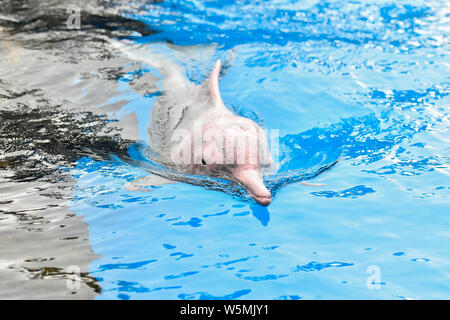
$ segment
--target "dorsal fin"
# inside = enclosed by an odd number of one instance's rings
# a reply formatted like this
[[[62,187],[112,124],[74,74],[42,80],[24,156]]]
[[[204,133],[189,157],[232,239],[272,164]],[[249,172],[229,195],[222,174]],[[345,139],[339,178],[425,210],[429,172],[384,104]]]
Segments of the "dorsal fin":
[[[221,66],[221,61],[217,60],[212,71],[210,76],[208,80],[208,85],[210,94],[212,98],[216,101],[222,102],[219,89],[219,77]]]

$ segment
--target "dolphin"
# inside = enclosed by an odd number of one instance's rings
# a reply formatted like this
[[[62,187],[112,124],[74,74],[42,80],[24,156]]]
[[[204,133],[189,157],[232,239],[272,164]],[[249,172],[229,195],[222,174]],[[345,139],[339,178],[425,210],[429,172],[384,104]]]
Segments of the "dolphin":
[[[202,84],[197,85],[188,80],[181,67],[163,55],[156,53],[150,54],[147,59],[139,52],[133,51],[128,48],[125,53],[133,59],[139,59],[153,67],[161,74],[162,93],[154,103],[148,128],[148,141],[149,149],[148,156],[153,160],[175,170],[180,173],[202,175],[224,179],[238,184],[243,187],[254,200],[265,207],[271,203],[271,194],[263,182],[263,173],[273,170],[274,164],[270,151],[266,132],[256,123],[250,119],[235,114],[226,107],[221,97],[219,87],[219,77],[221,70],[221,61],[217,60],[209,77]],[[161,179],[148,178],[147,185],[162,185]],[[143,186],[147,183],[141,179],[137,187]],[[136,184],[128,189],[135,190]],[[122,43],[117,46],[123,50]]]

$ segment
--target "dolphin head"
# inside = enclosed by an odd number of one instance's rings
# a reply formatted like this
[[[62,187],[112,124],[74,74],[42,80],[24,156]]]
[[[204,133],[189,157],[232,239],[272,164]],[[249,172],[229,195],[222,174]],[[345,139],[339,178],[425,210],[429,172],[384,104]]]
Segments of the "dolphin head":
[[[203,171],[211,171],[218,172],[227,179],[235,182],[242,186],[249,194],[252,198],[260,204],[266,206],[271,203],[271,194],[263,183],[262,172],[264,169],[272,167],[273,163],[269,150],[265,132],[252,120],[238,116],[232,115],[224,116],[222,115],[208,122],[203,128],[202,159],[201,159]]]
[[[221,98],[218,84],[221,64],[219,59],[215,65],[208,80],[204,86],[210,99],[214,106],[204,119],[202,130],[201,164],[200,171],[215,172],[224,177],[241,185],[257,203],[267,206],[271,203],[271,195],[264,184],[261,171],[266,168],[272,168],[273,162],[269,150],[266,132],[252,120],[232,114],[225,106]]]

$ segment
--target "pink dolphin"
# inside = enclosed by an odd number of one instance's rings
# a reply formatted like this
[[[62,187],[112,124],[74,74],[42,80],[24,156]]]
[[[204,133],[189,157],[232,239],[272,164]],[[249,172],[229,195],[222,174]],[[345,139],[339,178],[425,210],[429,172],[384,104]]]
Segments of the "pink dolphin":
[[[191,174],[199,174],[226,179],[241,185],[256,202],[267,207],[271,202],[271,194],[263,183],[262,171],[273,169],[273,161],[270,153],[266,134],[262,128],[250,119],[235,115],[226,107],[221,98],[219,89],[220,59],[216,62],[209,78],[202,85],[195,85],[186,79],[186,72],[165,55],[153,52],[147,48],[126,46],[120,43],[114,45],[130,58],[143,61],[157,69],[162,76],[161,82],[163,93],[155,102],[148,130],[149,143],[155,160],[180,172]],[[154,178],[150,176],[137,184],[131,184],[126,187],[135,190],[138,186],[163,184],[161,177]]]
[[[221,98],[219,88],[219,77],[221,64],[219,59],[215,65],[209,78],[204,85],[209,91],[210,101],[212,105],[201,118],[202,123],[203,141],[200,151],[194,144],[193,156],[202,155],[201,164],[194,164],[195,173],[203,173],[214,176],[214,172],[219,171],[227,178],[240,184],[259,204],[267,206],[271,203],[271,195],[264,184],[261,171],[262,167],[266,168],[272,166],[273,162],[268,149],[267,137],[264,131],[253,120],[235,115],[225,106]]]

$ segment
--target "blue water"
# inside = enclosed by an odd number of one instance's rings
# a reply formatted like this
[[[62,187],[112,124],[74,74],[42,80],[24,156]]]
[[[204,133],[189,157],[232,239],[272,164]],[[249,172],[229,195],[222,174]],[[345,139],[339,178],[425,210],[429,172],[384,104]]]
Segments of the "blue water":
[[[192,81],[200,83],[206,76],[215,59],[234,56],[220,83],[223,100],[232,108],[263,123],[266,129],[280,129],[281,165],[278,174],[288,177],[341,158],[334,166],[311,180],[327,186],[305,186],[300,183],[280,183],[272,203],[267,209],[227,193],[181,183],[166,185],[144,192],[125,191],[124,183],[147,174],[145,168],[113,158],[108,163],[82,158],[72,173],[77,182],[70,208],[88,223],[92,248],[100,257],[91,264],[90,271],[102,287],[102,299],[450,299],[450,146],[449,142],[450,84],[450,4],[446,1],[298,1],[290,0],[219,1],[173,0],[149,6],[129,16],[143,21],[158,32],[145,38],[135,34],[132,40],[149,46],[162,41],[193,48],[202,54],[194,59],[182,60]],[[130,88],[127,77],[120,79],[122,91],[116,98],[131,101],[120,113],[137,112],[142,141],[155,97],[139,95]],[[154,72],[143,65],[141,72]],[[216,47],[212,54],[203,48]]]

